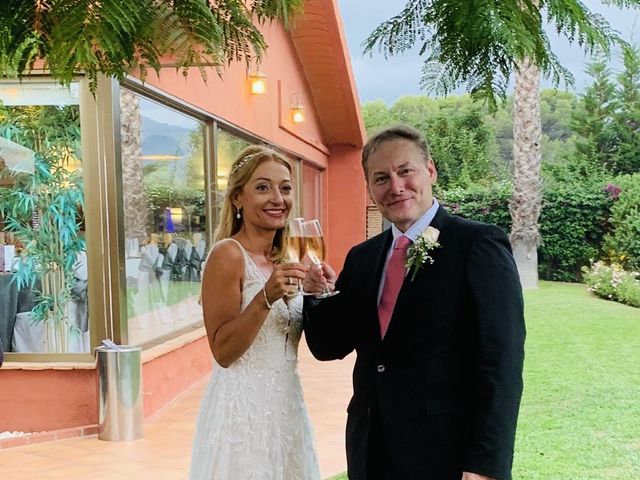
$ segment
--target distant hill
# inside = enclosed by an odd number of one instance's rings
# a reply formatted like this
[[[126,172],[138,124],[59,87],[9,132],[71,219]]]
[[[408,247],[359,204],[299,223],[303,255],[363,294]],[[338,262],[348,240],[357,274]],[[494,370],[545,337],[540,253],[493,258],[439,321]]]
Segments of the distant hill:
[[[142,149],[143,155],[170,155],[185,156],[190,153],[189,138],[190,130],[183,127],[158,122],[148,117],[142,116]]]

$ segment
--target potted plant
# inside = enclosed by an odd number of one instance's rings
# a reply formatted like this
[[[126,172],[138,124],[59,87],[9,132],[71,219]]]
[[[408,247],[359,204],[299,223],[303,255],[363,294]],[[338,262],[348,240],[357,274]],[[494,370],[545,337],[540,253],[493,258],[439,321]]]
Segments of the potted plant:
[[[85,250],[85,242],[81,230],[81,213],[84,197],[81,171],[73,168],[78,162],[76,153],[79,149],[80,135],[77,106],[60,107],[54,106],[29,106],[25,107],[0,107],[0,136],[33,150],[33,172],[10,173],[13,177],[12,187],[0,205],[0,213],[4,218],[5,230],[13,233],[23,246],[14,266],[14,280],[19,288],[28,287],[34,291],[36,304],[32,310],[33,322],[44,322],[47,348],[48,352],[69,352],[69,336],[76,334],[77,326],[68,319],[68,307],[76,281],[74,274],[78,253]]]

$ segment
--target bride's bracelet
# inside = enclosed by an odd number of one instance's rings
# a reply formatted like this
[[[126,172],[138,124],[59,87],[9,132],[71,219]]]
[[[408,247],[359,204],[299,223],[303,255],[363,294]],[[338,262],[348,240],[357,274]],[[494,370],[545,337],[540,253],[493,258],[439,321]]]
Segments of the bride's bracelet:
[[[266,285],[262,290],[264,298],[265,303],[269,310],[273,309],[273,305],[269,302],[266,291]]]

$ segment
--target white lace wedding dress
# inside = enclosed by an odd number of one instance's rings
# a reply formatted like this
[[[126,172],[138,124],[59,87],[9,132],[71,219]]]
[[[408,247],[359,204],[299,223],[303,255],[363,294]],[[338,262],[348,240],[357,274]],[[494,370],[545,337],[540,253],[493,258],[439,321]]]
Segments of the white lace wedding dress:
[[[297,349],[301,334],[302,296],[298,295],[286,303],[283,299],[276,301],[251,347],[228,368],[224,369],[215,363],[211,379],[202,401],[193,446],[190,480],[318,480],[320,476],[313,440],[312,429],[303,399],[302,389],[297,371]],[[243,253],[245,266],[242,300],[242,310],[247,306],[264,285],[266,278],[238,242]],[[289,332],[285,354],[285,341],[287,329]]]

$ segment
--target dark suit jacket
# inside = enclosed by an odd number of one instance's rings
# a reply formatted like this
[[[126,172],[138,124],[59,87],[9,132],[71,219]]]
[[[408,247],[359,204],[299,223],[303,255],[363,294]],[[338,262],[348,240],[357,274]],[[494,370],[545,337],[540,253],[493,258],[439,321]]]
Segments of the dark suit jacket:
[[[469,471],[501,479],[510,479],[517,417],[521,395],[525,332],[521,287],[509,243],[503,231],[496,227],[455,217],[439,209],[431,225],[439,229],[441,247],[432,251],[433,264],[424,264],[413,281],[406,275],[385,339],[380,339],[377,311],[377,296],[384,262],[393,234],[388,230],[352,248],[336,284],[341,293],[318,303],[307,300],[305,304],[304,327],[308,345],[317,360],[341,359],[355,349],[358,353],[353,375],[354,394],[348,408],[347,437],[347,455],[350,480],[365,479],[371,412],[377,412],[388,448],[395,477],[408,479],[459,480],[462,471]]]

